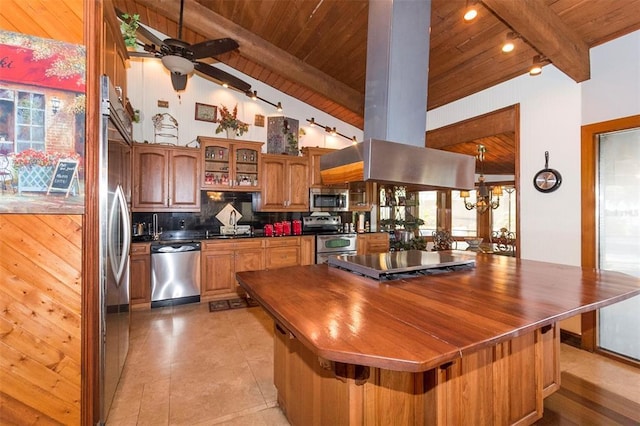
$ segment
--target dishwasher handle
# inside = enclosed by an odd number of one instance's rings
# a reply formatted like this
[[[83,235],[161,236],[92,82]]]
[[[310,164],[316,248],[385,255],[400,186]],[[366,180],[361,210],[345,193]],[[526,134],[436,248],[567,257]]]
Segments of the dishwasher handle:
[[[200,251],[201,249],[200,243],[190,243],[188,244],[160,244],[151,246],[151,253],[175,253],[195,251]]]

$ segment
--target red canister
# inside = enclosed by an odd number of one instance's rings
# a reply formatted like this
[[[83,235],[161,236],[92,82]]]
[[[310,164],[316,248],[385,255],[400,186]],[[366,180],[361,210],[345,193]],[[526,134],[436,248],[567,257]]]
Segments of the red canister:
[[[289,221],[284,221],[282,222],[283,228],[283,235],[287,236],[291,235],[292,230],[291,227],[291,222]]]
[[[274,232],[275,236],[282,236],[283,234],[283,223],[281,222],[278,222],[274,223]]]
[[[274,228],[272,224],[266,224],[264,227],[264,236],[267,237],[272,237],[274,232]]]
[[[301,235],[302,233],[302,221],[300,220],[294,220],[293,223],[293,235]]]

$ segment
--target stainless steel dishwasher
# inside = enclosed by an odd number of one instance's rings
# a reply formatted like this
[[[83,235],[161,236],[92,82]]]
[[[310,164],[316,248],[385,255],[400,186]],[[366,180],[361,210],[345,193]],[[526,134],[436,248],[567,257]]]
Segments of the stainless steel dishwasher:
[[[200,242],[173,242],[169,243],[155,243],[151,245],[151,308],[195,302],[200,302],[200,262],[201,246]]]

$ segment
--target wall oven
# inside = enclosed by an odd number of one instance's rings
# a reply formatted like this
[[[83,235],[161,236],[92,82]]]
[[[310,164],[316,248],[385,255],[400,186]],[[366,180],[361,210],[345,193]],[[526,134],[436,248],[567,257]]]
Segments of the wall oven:
[[[310,211],[315,212],[347,212],[349,207],[348,202],[348,189],[326,188],[310,188]]]
[[[356,255],[356,246],[357,234],[348,233],[344,234],[320,234],[316,235],[316,264],[327,263],[329,256],[336,255],[344,255],[342,254],[352,255]]]

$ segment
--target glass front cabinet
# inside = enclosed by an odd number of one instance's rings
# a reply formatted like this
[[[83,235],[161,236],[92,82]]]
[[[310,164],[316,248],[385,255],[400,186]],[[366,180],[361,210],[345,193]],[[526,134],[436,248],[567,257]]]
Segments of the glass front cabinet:
[[[258,142],[235,141],[227,139],[199,136],[198,140],[201,146],[203,163],[201,188],[207,190],[259,191],[262,185],[259,180],[260,158],[261,148],[264,143]]]

